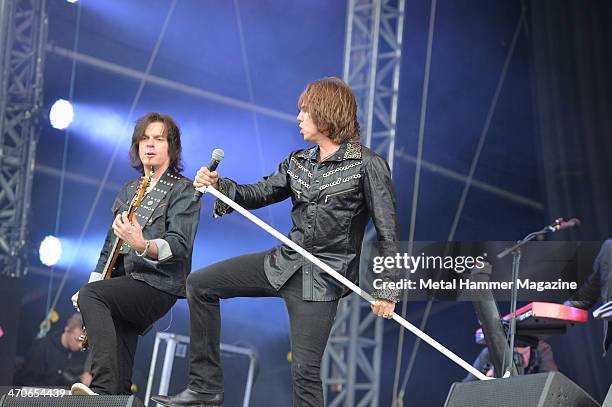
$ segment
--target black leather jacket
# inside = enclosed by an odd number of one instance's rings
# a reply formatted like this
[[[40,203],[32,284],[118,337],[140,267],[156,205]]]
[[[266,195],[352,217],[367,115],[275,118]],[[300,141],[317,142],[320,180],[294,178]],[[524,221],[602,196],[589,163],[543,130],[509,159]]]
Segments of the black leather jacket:
[[[220,191],[247,209],[256,209],[291,197],[293,206],[291,212],[292,224],[289,238],[356,284],[359,278],[359,264],[362,242],[366,225],[371,217],[375,226],[382,254],[394,256],[399,247],[396,200],[391,181],[390,170],[385,160],[361,144],[354,142],[345,142],[334,156],[321,163],[317,162],[318,146],[305,150],[295,151],[280,163],[276,172],[254,184],[241,185],[227,178],[219,179]],[[278,290],[301,266],[303,279],[303,300],[328,301],[337,299],[348,293],[348,289],[322,270],[315,266],[289,247],[282,245],[271,250],[265,259],[265,272],[271,284]],[[373,293],[374,297],[397,301],[397,291],[378,290]],[[232,210],[222,202],[217,200],[215,207],[215,215],[220,216]],[[396,276],[387,275],[380,278],[391,280]]]
[[[148,261],[136,255],[132,248],[127,254],[122,255],[125,273],[160,290],[179,297],[186,297],[186,279],[191,270],[192,249],[199,221],[200,203],[193,201],[194,188],[190,180],[180,175],[175,174],[177,179],[172,188],[161,200],[143,229],[144,238],[148,240],[155,239],[164,239],[170,247],[172,254],[166,261]],[[128,181],[121,189],[112,205],[113,219],[120,213],[127,210],[130,201],[135,195],[139,180]],[[116,236],[110,226],[95,271],[101,274]]]

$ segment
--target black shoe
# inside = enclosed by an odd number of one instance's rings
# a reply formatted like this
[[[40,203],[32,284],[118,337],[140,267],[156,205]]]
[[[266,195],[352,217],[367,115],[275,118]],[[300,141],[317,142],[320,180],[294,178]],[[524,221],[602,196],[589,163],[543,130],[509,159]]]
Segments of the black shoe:
[[[182,392],[174,396],[155,396],[151,397],[151,400],[162,405],[170,407],[215,407],[223,405],[223,393],[198,393],[187,388]]]

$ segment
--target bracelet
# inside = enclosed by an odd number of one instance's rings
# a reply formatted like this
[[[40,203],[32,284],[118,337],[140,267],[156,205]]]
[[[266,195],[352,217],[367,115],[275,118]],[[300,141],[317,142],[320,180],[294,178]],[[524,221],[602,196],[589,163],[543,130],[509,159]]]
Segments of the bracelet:
[[[145,243],[145,248],[143,252],[142,253],[138,253],[138,251],[134,250],[136,254],[138,257],[142,257],[146,255],[148,251],[150,244],[150,240],[146,240]]]

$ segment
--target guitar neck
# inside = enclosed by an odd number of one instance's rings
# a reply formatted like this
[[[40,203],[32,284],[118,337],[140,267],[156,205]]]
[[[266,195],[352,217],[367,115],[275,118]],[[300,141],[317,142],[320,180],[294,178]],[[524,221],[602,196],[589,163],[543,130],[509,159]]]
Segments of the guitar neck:
[[[112,272],[116,265],[121,248],[123,244],[123,240],[115,236],[115,240],[106,262],[105,266],[103,270],[103,279],[110,279],[112,276]],[[132,199],[128,208],[128,219],[131,221],[133,217],[133,214],[136,208]]]
[[[107,259],[107,261],[103,270],[103,279],[108,279],[112,277],[112,272],[116,265],[121,248],[123,244],[123,240],[118,237],[117,236]],[[128,220],[131,222],[134,216],[134,212],[139,205],[146,192],[146,190],[150,183],[153,175],[152,170],[148,177],[142,179],[134,197],[130,202],[128,209]]]

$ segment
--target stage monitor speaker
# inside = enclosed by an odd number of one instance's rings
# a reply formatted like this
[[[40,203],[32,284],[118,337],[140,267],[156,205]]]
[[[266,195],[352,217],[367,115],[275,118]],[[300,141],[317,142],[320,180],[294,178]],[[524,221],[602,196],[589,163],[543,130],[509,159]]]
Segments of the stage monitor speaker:
[[[107,395],[85,396],[42,397],[12,397],[5,394],[0,401],[0,407],[144,407],[143,403],[135,396],[121,395]]]
[[[526,407],[601,407],[598,403],[576,384],[560,373],[554,372],[517,376],[509,378],[463,383],[454,383],[451,387],[444,407],[472,407],[476,406],[513,407],[517,406]]]

